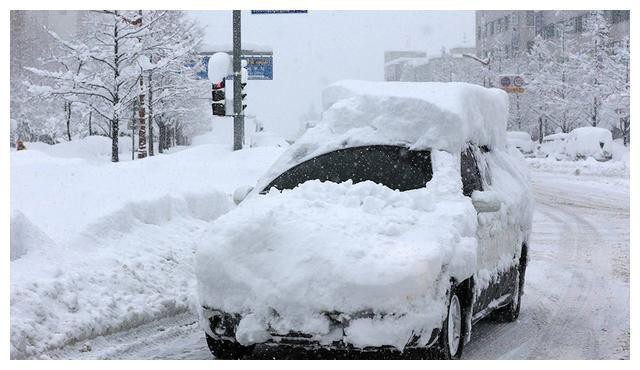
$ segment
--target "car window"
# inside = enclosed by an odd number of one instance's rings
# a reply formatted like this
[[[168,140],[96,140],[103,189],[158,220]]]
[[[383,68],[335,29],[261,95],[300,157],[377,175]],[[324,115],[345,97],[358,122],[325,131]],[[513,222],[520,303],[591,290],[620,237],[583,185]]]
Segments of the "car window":
[[[482,180],[481,176],[476,159],[471,148],[467,148],[466,150],[461,153],[461,174],[463,186],[463,194],[466,196],[471,196],[471,193],[475,190],[482,191]]]
[[[274,187],[280,190],[291,189],[309,180],[329,181],[339,183],[351,180],[355,183],[369,180],[396,190],[404,191],[423,187],[431,180],[432,174],[430,151],[415,151],[401,146],[374,145],[342,149],[318,156],[300,164],[283,173],[262,190],[265,192]]]

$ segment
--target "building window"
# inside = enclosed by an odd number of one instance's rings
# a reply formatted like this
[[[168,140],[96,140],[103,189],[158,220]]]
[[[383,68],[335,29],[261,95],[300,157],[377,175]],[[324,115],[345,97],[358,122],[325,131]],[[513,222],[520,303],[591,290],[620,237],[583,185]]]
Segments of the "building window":
[[[630,11],[626,10],[614,10],[612,11],[611,12],[611,23],[615,24],[618,23],[629,20],[629,15]]]
[[[481,39],[482,35],[481,28],[480,26],[477,26],[476,34],[476,38],[479,39]]]
[[[574,32],[579,33],[583,32],[584,28],[584,24],[585,18],[584,16],[579,16],[575,18],[574,27]]]
[[[534,11],[526,11],[526,25],[529,26],[534,26]]]
[[[494,22],[490,22],[489,25],[489,35],[494,35]]]
[[[501,18],[497,20],[496,25],[496,33],[499,33],[503,31],[503,19]]]
[[[504,19],[504,31],[508,31],[509,29],[509,16],[505,16]]]
[[[555,37],[555,26],[552,22],[551,24],[546,25],[543,30],[543,38],[545,39],[549,39]]]
[[[519,14],[514,12],[511,16],[511,22],[513,25],[515,27],[519,25]]]

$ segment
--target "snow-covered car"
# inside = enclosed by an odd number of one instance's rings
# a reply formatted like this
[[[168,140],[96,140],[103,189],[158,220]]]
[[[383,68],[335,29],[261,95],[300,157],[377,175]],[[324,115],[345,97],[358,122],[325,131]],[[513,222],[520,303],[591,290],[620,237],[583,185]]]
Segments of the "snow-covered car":
[[[542,142],[537,149],[537,156],[545,158],[550,157],[554,158],[558,160],[562,160],[567,158],[566,145],[566,141],[568,137],[568,133],[558,133],[554,134],[551,134],[543,137]]]
[[[612,157],[612,151],[613,141],[611,132],[605,128],[593,127],[581,127],[575,129],[570,132],[566,140],[566,152],[573,160],[585,159],[591,157],[598,161],[609,161]]]
[[[523,289],[533,205],[528,183],[527,167],[518,151],[506,143],[508,98],[503,91],[470,84],[342,81],[328,87],[323,93],[324,118],[297,140],[253,187],[241,187],[233,196],[239,207],[217,219],[201,241],[196,256],[200,318],[210,350],[218,358],[266,357],[271,358],[359,358],[373,356],[411,358],[460,358],[465,343],[470,339],[472,325],[488,316],[507,322],[518,318]]]
[[[529,133],[520,131],[507,131],[507,142],[517,148],[523,155],[528,156],[532,156],[534,152],[535,148],[535,142],[533,142]]]

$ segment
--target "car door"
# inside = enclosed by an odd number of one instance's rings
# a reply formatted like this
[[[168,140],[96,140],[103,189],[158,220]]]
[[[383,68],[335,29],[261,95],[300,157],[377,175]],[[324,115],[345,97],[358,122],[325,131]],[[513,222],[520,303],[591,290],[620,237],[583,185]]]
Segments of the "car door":
[[[503,212],[487,212],[478,214],[478,225],[477,270],[475,278],[475,298],[473,319],[478,320],[488,314],[488,309],[507,297],[512,288],[508,283],[512,280],[512,272],[508,270],[504,271],[500,270],[501,265],[505,263],[505,258],[509,259],[513,253],[513,242],[509,236],[511,233],[507,232],[506,217]],[[463,194],[470,197],[473,191],[491,190],[491,172],[484,154],[488,149],[482,150],[475,146],[471,145],[461,153],[461,176],[463,184]]]

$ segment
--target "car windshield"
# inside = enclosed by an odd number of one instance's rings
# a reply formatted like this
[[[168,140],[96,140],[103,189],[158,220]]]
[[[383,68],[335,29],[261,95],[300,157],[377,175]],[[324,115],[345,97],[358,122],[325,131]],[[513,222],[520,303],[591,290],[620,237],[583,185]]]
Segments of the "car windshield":
[[[388,187],[395,190],[404,191],[424,187],[427,182],[431,180],[432,174],[430,151],[420,151],[410,150],[406,147],[385,145],[374,145],[342,149],[321,155],[304,162],[284,172],[263,189],[263,193],[274,187],[280,190],[291,189],[309,180],[329,181],[339,183],[351,180],[356,183],[368,180]]]

